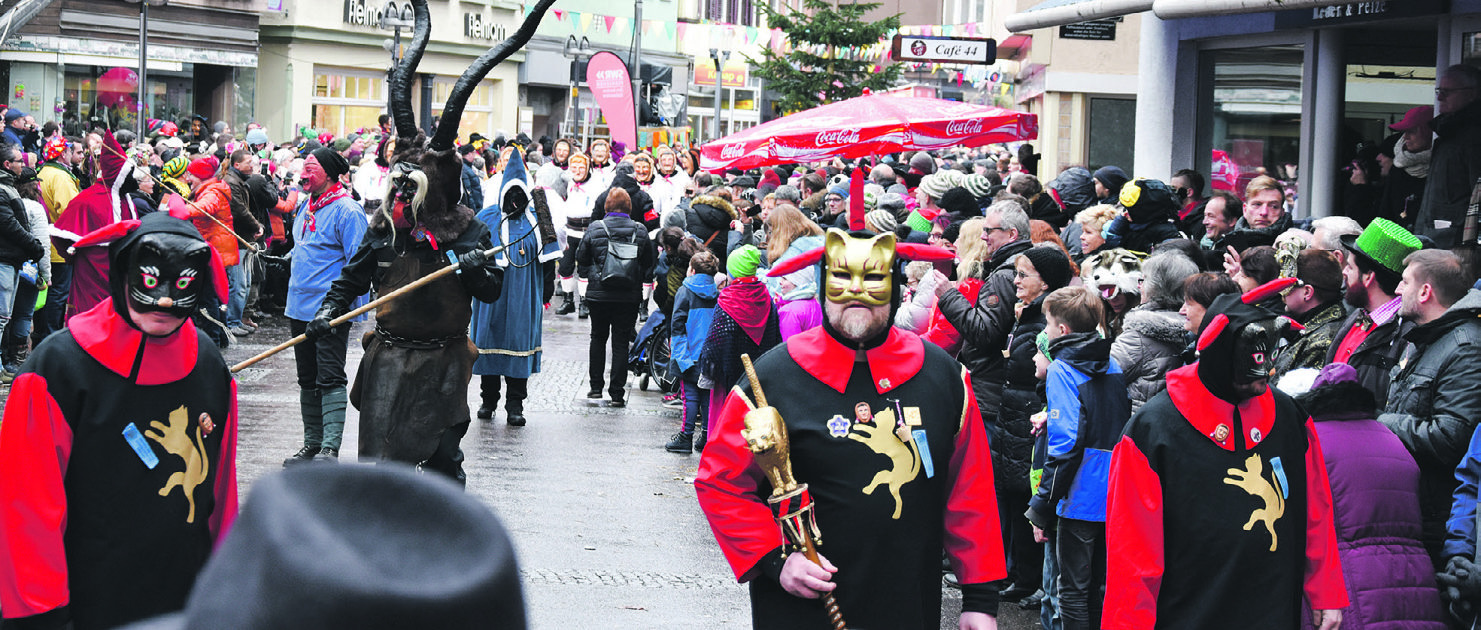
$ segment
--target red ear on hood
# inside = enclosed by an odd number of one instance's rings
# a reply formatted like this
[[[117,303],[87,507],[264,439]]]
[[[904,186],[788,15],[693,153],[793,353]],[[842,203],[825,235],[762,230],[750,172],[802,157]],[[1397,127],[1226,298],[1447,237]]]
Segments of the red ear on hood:
[[[822,258],[824,250],[821,246],[807,252],[795,256],[776,265],[767,273],[767,277],[781,277],[811,266],[818,263]]]
[[[1282,291],[1298,282],[1296,278],[1278,278],[1269,282],[1259,286],[1244,294],[1241,299],[1244,304],[1256,304],[1266,300],[1278,294]]]
[[[1196,345],[1196,349],[1201,352],[1211,345],[1218,336],[1223,332],[1230,322],[1229,318],[1224,314],[1220,313],[1211,320],[1200,335]]]
[[[69,248],[69,252],[74,252],[79,248],[102,245],[106,245],[127,235],[139,227],[140,221],[135,219],[122,221],[114,223],[84,235]]]
[[[211,279],[214,292],[221,304],[228,304],[228,282],[223,262],[219,254],[214,247],[210,247],[211,259]]]
[[[865,215],[867,211],[864,196],[864,182],[865,174],[863,168],[856,168],[853,172],[850,184],[849,199],[849,220],[850,230],[857,231],[866,229],[865,222]]]
[[[949,261],[955,259],[955,254],[949,250],[941,247],[914,243],[897,242],[896,246],[897,254],[900,258],[911,261]]]
[[[1280,319],[1284,320],[1289,330],[1300,332],[1306,330],[1305,326],[1290,317],[1282,316]]]
[[[100,156],[101,178],[107,187],[112,188],[126,161],[123,150],[111,131],[105,131],[101,134],[104,148]]]

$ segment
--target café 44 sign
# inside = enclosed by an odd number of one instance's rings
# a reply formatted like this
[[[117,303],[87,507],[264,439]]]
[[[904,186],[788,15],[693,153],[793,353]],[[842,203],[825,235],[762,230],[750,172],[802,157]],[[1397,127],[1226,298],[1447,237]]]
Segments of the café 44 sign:
[[[970,38],[935,36],[908,36],[896,34],[892,42],[892,57],[897,61],[972,64],[993,64],[996,60],[996,41],[989,38]]]

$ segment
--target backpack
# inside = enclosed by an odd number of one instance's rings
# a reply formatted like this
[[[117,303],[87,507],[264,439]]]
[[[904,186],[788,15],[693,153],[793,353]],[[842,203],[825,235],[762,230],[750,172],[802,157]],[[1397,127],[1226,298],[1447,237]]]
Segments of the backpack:
[[[597,276],[603,287],[608,289],[627,290],[638,288],[642,284],[641,271],[639,259],[640,251],[637,241],[635,229],[629,242],[620,242],[613,237],[605,222],[601,222],[608,238],[604,257]]]

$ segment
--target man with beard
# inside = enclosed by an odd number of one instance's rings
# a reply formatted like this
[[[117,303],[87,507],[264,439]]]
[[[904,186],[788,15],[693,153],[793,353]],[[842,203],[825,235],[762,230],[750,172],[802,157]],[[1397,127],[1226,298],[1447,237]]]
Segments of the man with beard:
[[[109,296],[40,344],[11,386],[0,434],[0,520],[0,603],[6,628],[111,628],[183,608],[196,576],[231,525],[237,510],[236,451],[236,386],[221,355],[189,318],[206,292],[225,298],[226,278],[220,259],[190,223],[158,211],[139,220],[119,221],[79,239],[79,247],[106,247],[110,258]]]
[[[1336,630],[1349,603],[1340,565],[1327,471],[1312,420],[1284,393],[1268,388],[1270,354],[1291,330],[1291,322],[1259,306],[1296,280],[1286,279],[1265,284],[1244,295],[1226,294],[1214,299],[1203,322],[1197,344],[1201,360],[1168,373],[1167,390],[1148,401],[1128,423],[1112,454],[1106,509],[1107,570],[1103,628],[1122,629],[1168,628],[1297,630],[1302,627],[1303,596],[1313,613],[1310,622],[1320,630]]]
[[[1343,264],[1344,300],[1355,308],[1337,330],[1323,363],[1345,363],[1357,369],[1359,383],[1373,393],[1380,410],[1387,401],[1391,370],[1398,362],[1407,344],[1405,337],[1414,324],[1398,315],[1401,299],[1395,294],[1404,268],[1404,258],[1422,247],[1419,238],[1387,219],[1377,218],[1359,236],[1343,235],[1340,242],[1348,253]]]
[[[774,277],[807,268],[822,258],[825,284],[824,325],[798,334],[756,361],[760,393],[745,378],[734,387],[716,419],[695,480],[699,502],[737,579],[749,583],[754,628],[831,628],[822,603],[813,601],[830,592],[850,626],[914,630],[941,627],[940,558],[944,547],[963,586],[961,629],[996,628],[997,592],[988,584],[1006,575],[988,445],[966,370],[945,352],[889,325],[902,281],[894,234],[847,233],[830,229],[823,248],[795,257],[771,272]],[[785,541],[765,500],[773,486],[759,469],[742,430],[761,392],[780,414],[790,441],[790,464],[798,481],[809,485],[820,536],[820,564],[814,564]],[[950,254],[935,248],[900,245],[902,257],[941,259]]]
[[[1481,291],[1470,290],[1471,278],[1457,256],[1445,250],[1424,250],[1407,255],[1398,293],[1401,304],[1398,316],[1416,324],[1404,337],[1410,344],[1393,378],[1386,407],[1377,419],[1395,433],[1419,464],[1422,540],[1439,570],[1445,564],[1441,550],[1453,495],[1458,485],[1456,473],[1481,418],[1481,315]]]

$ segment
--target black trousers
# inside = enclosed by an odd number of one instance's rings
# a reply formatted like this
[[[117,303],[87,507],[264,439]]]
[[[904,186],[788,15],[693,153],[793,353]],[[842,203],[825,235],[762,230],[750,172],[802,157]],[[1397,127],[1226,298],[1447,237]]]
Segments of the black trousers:
[[[1064,630],[1090,630],[1100,628],[1106,573],[1106,556],[1105,523],[1064,518],[1060,517],[1056,545],[1059,556],[1060,581],[1058,586],[1061,616]]]
[[[606,348],[609,338],[612,357],[609,393],[613,400],[624,400],[624,390],[628,365],[629,346],[634,336],[638,309],[638,304],[634,302],[590,302],[589,306],[592,329],[589,350],[589,377],[592,391],[600,391],[606,382],[604,378]]]
[[[482,375],[480,383],[482,405],[491,410],[497,408],[500,397],[500,384],[501,378],[507,381],[508,396],[505,404],[506,411],[511,415],[522,415],[524,401],[528,396],[528,378],[504,377],[497,375]]]
[[[297,373],[297,381],[301,389],[310,390],[346,386],[348,381],[345,369],[348,342],[351,325],[347,323],[332,328],[330,334],[315,341],[308,341],[293,346]],[[304,334],[308,322],[289,318],[290,334],[296,336]]]
[[[1043,545],[1034,541],[1032,527],[1023,511],[1031,499],[1025,483],[1022,491],[1006,491],[998,487],[997,497],[1000,519],[1000,526],[1009,567],[1008,581],[1018,586],[1035,589],[1042,583]]]

